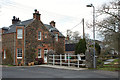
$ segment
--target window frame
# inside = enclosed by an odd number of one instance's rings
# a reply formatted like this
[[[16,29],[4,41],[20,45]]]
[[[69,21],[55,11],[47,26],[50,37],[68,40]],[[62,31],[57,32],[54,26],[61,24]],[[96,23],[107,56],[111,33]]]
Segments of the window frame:
[[[45,40],[47,37],[48,39],[48,34],[46,32],[44,35]]]
[[[6,59],[6,50],[4,50],[4,59]]]
[[[22,28],[18,28],[17,31],[17,39],[22,39],[23,37],[23,29]],[[21,30],[20,32],[19,34],[19,30]]]
[[[55,41],[58,41],[58,36],[59,36],[57,32],[55,35]],[[57,35],[57,36],[56,37],[56,35]]]
[[[42,58],[41,53],[41,48],[39,48],[38,51],[38,58]],[[40,53],[40,57],[39,55]]]
[[[38,40],[42,40],[42,32],[40,31],[38,31]]]
[[[17,59],[22,59],[22,56],[19,57],[18,55],[22,55],[23,51],[22,48],[17,48]],[[20,54],[19,49],[21,49],[21,53]],[[19,52],[19,53],[18,54],[18,52]]]
[[[44,49],[44,54],[48,54],[48,49]]]

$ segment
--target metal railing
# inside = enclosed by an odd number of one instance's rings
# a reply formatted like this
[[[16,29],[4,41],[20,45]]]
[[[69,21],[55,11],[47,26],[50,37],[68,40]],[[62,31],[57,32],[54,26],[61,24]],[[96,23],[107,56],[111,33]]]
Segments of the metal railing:
[[[52,54],[54,55],[48,55],[48,64],[57,65],[64,66],[62,65],[71,66],[77,66],[79,68],[81,66],[85,66],[85,64],[83,62],[86,60],[81,58],[86,56],[84,55],[78,55],[80,54],[76,55],[68,55],[70,54],[66,55],[68,54],[62,55],[63,54],[58,55]]]

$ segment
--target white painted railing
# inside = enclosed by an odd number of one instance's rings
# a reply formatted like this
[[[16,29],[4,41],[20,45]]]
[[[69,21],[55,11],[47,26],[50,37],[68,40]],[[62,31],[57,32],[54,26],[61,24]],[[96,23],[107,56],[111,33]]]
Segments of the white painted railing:
[[[85,66],[85,64],[82,63],[85,61],[85,59],[84,60],[83,59],[81,59],[81,57],[85,57],[85,55],[79,55],[79,54],[78,55],[69,55],[69,54],[67,55],[66,53],[65,55],[60,54],[60,55],[55,55],[53,54],[53,55],[50,55],[48,56],[49,58],[48,58],[48,64],[52,64],[52,65],[59,65],[62,66],[62,65],[67,65],[67,66],[77,66],[79,68],[80,66]],[[70,57],[72,57],[70,58]],[[72,58],[72,59],[71,59]]]

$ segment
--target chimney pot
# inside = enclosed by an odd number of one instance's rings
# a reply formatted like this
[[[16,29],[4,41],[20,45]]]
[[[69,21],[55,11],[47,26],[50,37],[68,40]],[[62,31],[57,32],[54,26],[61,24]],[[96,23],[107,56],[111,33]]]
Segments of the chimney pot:
[[[34,10],[36,14],[37,10],[37,9]]]
[[[36,10],[38,9],[33,10],[36,12],[34,13],[33,14],[33,19],[41,20],[40,19],[40,15],[42,15],[38,13],[40,12]]]
[[[13,15],[12,24],[17,24],[15,23],[20,22],[19,18],[17,18],[14,16]]]
[[[50,23],[51,26],[55,27],[55,23],[56,22],[52,21]]]

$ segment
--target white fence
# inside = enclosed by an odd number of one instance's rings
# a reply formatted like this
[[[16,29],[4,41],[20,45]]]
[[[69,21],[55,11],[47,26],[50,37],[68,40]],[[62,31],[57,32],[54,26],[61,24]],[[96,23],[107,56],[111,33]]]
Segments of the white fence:
[[[61,55],[56,55],[52,54],[54,55],[49,55],[48,58],[48,64],[56,65],[60,65],[60,66],[64,65],[71,66],[77,66],[79,68],[81,66],[85,66],[84,61],[86,60],[81,58],[86,56],[84,55],[71,55],[67,54],[69,55],[64,54],[66,55],[59,54]]]

